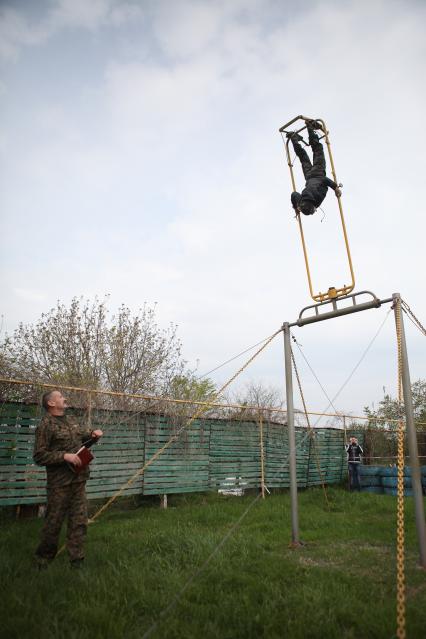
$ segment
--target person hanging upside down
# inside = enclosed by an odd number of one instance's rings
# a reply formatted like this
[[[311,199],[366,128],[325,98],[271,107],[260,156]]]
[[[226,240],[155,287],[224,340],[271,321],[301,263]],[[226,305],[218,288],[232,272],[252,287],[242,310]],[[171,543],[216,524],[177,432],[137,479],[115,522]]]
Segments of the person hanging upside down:
[[[314,129],[322,129],[321,125],[315,121],[310,120],[306,121],[310,145],[313,153],[313,160],[311,161],[307,153],[300,143],[304,139],[297,133],[286,133],[293,145],[294,150],[300,161],[306,182],[305,187],[300,194],[296,191],[291,194],[291,202],[293,207],[297,214],[301,212],[305,215],[312,215],[321,204],[326,196],[328,188],[333,188],[337,198],[341,196],[340,188],[342,184],[337,185],[334,181],[326,177],[326,164],[323,146],[319,140],[319,138]]]

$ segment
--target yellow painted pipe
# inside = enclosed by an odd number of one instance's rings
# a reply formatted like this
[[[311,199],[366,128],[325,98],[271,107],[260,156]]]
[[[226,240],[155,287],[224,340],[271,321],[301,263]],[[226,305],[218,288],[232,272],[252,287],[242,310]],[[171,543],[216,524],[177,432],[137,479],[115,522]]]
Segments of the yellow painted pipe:
[[[349,293],[354,289],[355,283],[355,279],[347,232],[344,217],[341,197],[338,197],[338,204],[347,257],[351,278],[351,283],[340,287],[330,286],[327,292],[322,292],[314,293],[313,288],[308,253],[304,235],[302,222],[300,213],[296,212],[301,238],[310,294],[313,300],[317,302],[322,302],[328,299],[335,299]],[[330,163],[331,170],[334,181],[338,184],[332,152],[327,128],[324,120],[316,118],[316,121],[320,122],[322,126]],[[305,124],[296,131],[298,134],[306,128],[306,120],[311,119],[301,115],[294,118],[280,128],[279,131],[283,133],[287,132],[288,127],[300,120]],[[286,142],[285,147],[293,191],[297,191],[289,146],[290,138]]]

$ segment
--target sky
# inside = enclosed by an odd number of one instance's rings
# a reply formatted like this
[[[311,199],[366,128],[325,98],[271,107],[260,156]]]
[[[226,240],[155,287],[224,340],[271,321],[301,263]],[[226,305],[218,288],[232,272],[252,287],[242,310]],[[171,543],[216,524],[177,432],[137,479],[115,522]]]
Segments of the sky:
[[[186,361],[202,375],[279,329],[283,322],[296,320],[301,309],[311,304],[297,223],[290,205],[291,184],[279,127],[297,115],[324,119],[327,125],[338,179],[344,184],[342,200],[358,291],[369,290],[383,300],[398,291],[425,325],[426,307],[423,284],[425,239],[424,171],[425,37],[426,3],[407,0],[305,0],[139,0],[38,0],[0,0],[0,72],[1,338],[22,323],[33,323],[59,300],[68,304],[73,297],[108,297],[111,311],[124,302],[136,313],[145,303],[156,304],[159,325],[177,324]],[[397,364],[394,320],[388,306],[293,330],[307,361],[294,349],[309,410],[322,411],[329,404],[310,370],[311,366],[330,398],[335,395],[358,363],[381,326],[380,332],[333,406],[339,411],[359,415],[366,405],[377,407],[384,393],[396,394]],[[330,190],[321,211],[303,221],[316,290],[349,282],[335,195]],[[283,340],[280,334],[235,383],[235,393],[253,383],[284,390]],[[425,337],[409,322],[405,322],[412,380],[425,377]],[[226,382],[247,358],[248,354],[210,374],[217,385]]]

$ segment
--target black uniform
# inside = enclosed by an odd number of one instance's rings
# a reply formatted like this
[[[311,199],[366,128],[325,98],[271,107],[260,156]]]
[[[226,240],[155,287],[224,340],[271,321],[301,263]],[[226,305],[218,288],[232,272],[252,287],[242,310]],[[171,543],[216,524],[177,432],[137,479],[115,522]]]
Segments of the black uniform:
[[[292,138],[293,147],[301,163],[303,172],[306,182],[305,187],[301,193],[295,192],[291,193],[291,201],[294,209],[300,208],[305,215],[313,214],[316,208],[320,206],[326,196],[328,187],[336,191],[337,185],[333,180],[326,177],[326,164],[323,147],[318,137],[313,128],[308,126],[309,142],[313,152],[313,160],[312,163],[307,153],[298,141]]]

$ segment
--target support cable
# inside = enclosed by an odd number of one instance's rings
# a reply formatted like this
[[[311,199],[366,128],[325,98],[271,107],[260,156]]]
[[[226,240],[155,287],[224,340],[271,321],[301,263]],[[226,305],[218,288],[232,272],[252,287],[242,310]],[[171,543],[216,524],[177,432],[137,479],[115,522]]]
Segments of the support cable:
[[[423,332],[423,330],[419,328],[419,327],[417,324],[403,307],[401,307],[403,312],[408,320],[418,329],[419,329],[422,334]]]
[[[266,337],[250,347],[249,347],[238,354],[227,360],[221,364],[205,373],[199,376],[198,379],[202,379],[205,377],[218,370],[227,364],[231,362],[250,351],[264,342],[268,339],[270,338]]]
[[[332,399],[329,398],[318,378],[302,352],[301,352],[312,373],[319,384],[329,402],[318,418],[314,425],[314,427],[318,424],[330,406],[332,406],[337,414],[337,411],[333,404],[349,382],[365,358],[381,331],[392,310],[390,309],[381,323],[378,329],[362,354],[359,360],[349,375]],[[295,341],[299,348],[301,350],[299,344]],[[337,415],[341,418],[343,416]]]
[[[298,385],[301,398],[303,405],[308,428],[308,432],[312,442],[314,446],[314,454],[315,460],[321,483],[324,495],[325,500],[327,504],[328,509],[330,510],[330,503],[328,497],[327,491],[320,465],[317,448],[316,446],[315,435],[313,429],[311,428],[310,421],[304,396],[299,375],[294,356],[293,350],[290,346],[291,357]],[[309,476],[308,478],[308,484],[309,482]]]
[[[211,561],[234,533],[243,521],[251,509],[262,497],[262,493],[260,491],[253,500],[248,505],[242,514],[211,552],[203,563],[187,580],[179,592],[175,595],[171,601],[160,613],[157,619],[142,636],[142,639],[147,639],[157,629],[161,622],[181,600],[184,594],[192,584],[195,581],[203,574]],[[279,469],[270,477],[273,479],[278,476],[281,471],[287,465],[290,455],[288,454]],[[296,449],[302,446],[310,434],[307,433],[296,446]]]
[[[304,360],[324,394],[329,403],[328,406],[331,406],[338,416],[338,411],[335,406],[332,399],[331,400],[329,396],[325,389],[305,355],[302,350],[301,346],[293,334],[291,334],[292,338]]]
[[[426,336],[426,329],[421,323],[413,312],[408,304],[403,300],[401,300],[402,307],[403,307],[402,311],[406,312],[407,316],[412,316],[408,318],[415,324],[422,334]]]
[[[294,335],[291,335],[305,361],[324,394],[329,402],[325,409],[321,412],[325,413],[328,409],[331,406],[342,421],[344,430],[344,440],[346,444],[346,421],[345,416],[338,415],[338,412],[334,404],[334,402],[343,390],[367,354],[369,350],[381,331],[392,309],[390,309],[387,313],[379,328],[363,353],[360,359],[349,376],[333,398],[331,400],[319,379],[302,350]],[[305,402],[303,396],[302,396],[302,400],[308,425],[310,426]],[[330,507],[326,490],[320,473],[320,475],[326,500],[329,508]],[[324,415],[320,415],[313,426],[315,428]],[[296,368],[295,368],[297,380],[298,378],[299,389],[302,395],[300,382]],[[315,444],[315,440],[313,438],[314,443],[315,459],[318,464]],[[291,351],[294,364],[294,355],[292,349]]]
[[[197,418],[198,418],[212,406],[216,400],[231,383],[242,373],[282,330],[282,327],[271,336],[266,341],[249,359],[215,394],[210,401],[199,407],[194,414],[162,447],[158,449],[142,467],[136,471],[130,479],[113,495],[109,499],[93,516],[88,523],[93,523],[105,510],[111,506],[114,501],[144,473],[146,469],[168,449],[180,436],[183,432],[189,429]]]

